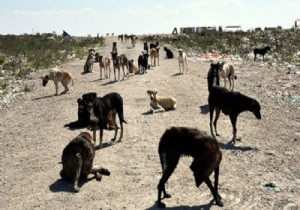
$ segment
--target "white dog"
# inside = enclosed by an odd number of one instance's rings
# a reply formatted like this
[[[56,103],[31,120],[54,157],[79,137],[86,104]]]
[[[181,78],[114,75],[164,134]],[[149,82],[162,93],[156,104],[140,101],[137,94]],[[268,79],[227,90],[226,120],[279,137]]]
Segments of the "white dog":
[[[179,74],[183,74],[185,69],[187,70],[185,71],[188,71],[187,60],[187,56],[185,52],[184,53],[182,49],[179,49],[178,51],[179,55],[178,59],[179,65]],[[181,71],[181,67],[182,65],[182,69]]]

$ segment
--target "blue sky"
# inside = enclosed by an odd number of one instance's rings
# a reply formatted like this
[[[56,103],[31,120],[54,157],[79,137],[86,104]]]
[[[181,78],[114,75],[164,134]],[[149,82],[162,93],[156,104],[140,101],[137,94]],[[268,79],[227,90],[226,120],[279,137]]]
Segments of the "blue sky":
[[[60,35],[64,29],[71,35],[80,36],[93,35],[91,36],[102,35],[108,33],[123,34],[121,33],[135,34],[171,33],[174,27],[180,28],[180,27],[219,26],[239,25],[245,30],[256,27],[275,27],[280,25],[284,28],[291,28],[295,20],[300,18],[300,0],[194,0],[89,0],[53,0],[49,1],[39,0],[0,0],[1,5],[0,10],[0,34],[31,34],[32,32],[49,33],[54,31]]]

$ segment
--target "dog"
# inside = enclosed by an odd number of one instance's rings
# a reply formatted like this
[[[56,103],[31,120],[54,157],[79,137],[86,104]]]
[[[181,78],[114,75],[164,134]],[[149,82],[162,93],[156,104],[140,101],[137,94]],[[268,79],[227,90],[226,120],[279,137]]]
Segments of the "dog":
[[[223,206],[220,195],[218,193],[219,166],[222,159],[222,154],[219,148],[219,145],[217,141],[205,133],[194,128],[178,127],[172,127],[165,131],[160,140],[158,150],[163,173],[158,185],[158,197],[157,204],[159,208],[164,208],[165,204],[161,202],[163,192],[164,198],[169,198],[172,196],[166,192],[165,184],[175,169],[181,156],[189,156],[193,158],[193,161],[190,167],[193,173],[195,179],[196,187],[200,187],[203,181],[207,184],[213,196],[215,201],[218,206]],[[209,177],[213,170],[215,175],[214,186],[213,186]]]
[[[100,149],[102,147],[103,133],[103,129],[106,122],[107,117],[110,113],[112,116],[112,120],[114,127],[115,133],[114,137],[111,141],[115,141],[117,136],[118,128],[116,122],[116,114],[118,114],[120,125],[121,131],[119,139],[120,143],[123,137],[123,123],[128,123],[124,120],[123,111],[123,100],[121,96],[117,93],[116,92],[110,93],[101,98],[102,97],[97,97],[97,93],[91,92],[82,95],[83,101],[84,99],[87,104],[87,109],[90,114],[90,119],[92,122],[96,122],[99,126],[100,130],[100,140],[99,145]],[[95,143],[96,141],[96,126],[94,126],[93,129],[93,137]]]
[[[61,159],[63,167],[60,173],[61,178],[67,180],[73,180],[73,188],[74,192],[79,192],[78,182],[80,178],[85,180],[89,174],[94,174],[97,180],[101,181],[102,177],[101,174],[109,176],[110,172],[107,169],[100,167],[99,168],[93,167],[93,162],[95,155],[95,148],[93,140],[91,135],[87,132],[82,132],[75,138],[64,148]]]
[[[208,72],[207,78],[208,86],[208,91],[210,91],[213,86],[220,86],[220,77],[219,72],[222,68],[222,64],[218,63],[211,63],[210,68]]]
[[[214,111],[217,112],[213,123],[215,130],[217,136],[219,136],[217,129],[217,121],[219,117],[221,110],[225,115],[229,115],[233,129],[233,137],[231,141],[234,145],[236,142],[236,135],[237,131],[236,126],[237,118],[240,113],[246,111],[250,111],[254,114],[257,119],[261,119],[261,115],[260,111],[261,107],[258,101],[240,93],[240,92],[231,91],[223,87],[214,86],[210,89],[208,100],[209,104],[210,116],[210,125],[211,135],[215,138],[214,132],[213,131],[212,122]]]
[[[179,57],[178,55],[179,70],[179,74],[182,75],[186,69],[187,72],[188,71],[187,58],[187,56],[185,52],[184,53],[182,49],[178,49]]]
[[[77,121],[72,122],[64,125],[64,127],[68,127],[70,129],[91,128],[90,127],[96,126],[90,119],[90,113],[88,112],[87,105],[86,101],[81,98],[80,97],[77,101],[78,105],[78,117]],[[112,113],[109,113],[104,124],[104,129],[110,130],[114,130],[114,126],[112,118]]]
[[[219,77],[224,79],[224,87],[226,87],[226,81],[228,78],[229,84],[229,89],[233,90],[234,88],[234,80],[238,78],[237,77],[235,74],[235,70],[234,67],[232,63],[224,63],[223,61],[222,66],[222,67],[219,72]]]
[[[110,78],[111,69],[110,66],[110,59],[108,57],[100,55],[98,52],[95,54],[96,62],[99,62],[100,72],[100,80],[102,80],[103,79],[102,74],[102,69],[104,73],[104,75],[105,78]]]
[[[163,48],[166,53],[166,59],[172,59],[174,56],[173,52],[169,49],[169,48],[165,47]]]
[[[74,83],[74,79],[72,75],[69,71],[61,69],[55,68],[54,68],[50,70],[48,75],[41,77],[42,81],[42,85],[45,87],[50,79],[51,80],[54,82],[56,91],[55,95],[58,95],[58,84],[60,81],[65,90],[60,94],[64,94],[68,92],[69,90],[68,85],[71,81],[72,83],[72,85],[71,90],[72,90]]]
[[[88,56],[85,63],[84,68],[84,72],[82,73],[92,73],[93,71],[94,55],[93,56],[94,51],[90,49],[88,55]]]
[[[124,81],[126,76],[128,80],[129,79],[129,75],[128,71],[129,71],[128,63],[128,59],[126,55],[124,54],[122,54],[118,56],[118,53],[116,51],[112,51],[114,52],[111,52],[113,62],[114,74],[114,81],[117,81],[116,78],[116,68],[118,71],[118,80],[119,82],[120,80],[120,68],[122,68],[123,74],[123,79]],[[127,70],[126,74],[125,72],[125,66]]]

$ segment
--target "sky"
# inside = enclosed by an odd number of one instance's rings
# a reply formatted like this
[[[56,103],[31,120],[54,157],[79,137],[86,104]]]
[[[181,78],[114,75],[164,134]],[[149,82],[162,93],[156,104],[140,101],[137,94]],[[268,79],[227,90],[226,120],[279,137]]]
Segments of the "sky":
[[[90,36],[104,35],[108,33],[121,34],[154,34],[171,33],[175,27],[179,28],[184,27],[221,26],[224,28],[227,26],[241,26],[242,30],[246,30],[258,27],[274,27],[281,26],[284,28],[292,28],[296,19],[300,19],[300,0],[46,0],[0,0],[0,34],[4,35],[9,34],[16,34],[49,33],[56,32],[59,36],[64,30],[74,36]]]

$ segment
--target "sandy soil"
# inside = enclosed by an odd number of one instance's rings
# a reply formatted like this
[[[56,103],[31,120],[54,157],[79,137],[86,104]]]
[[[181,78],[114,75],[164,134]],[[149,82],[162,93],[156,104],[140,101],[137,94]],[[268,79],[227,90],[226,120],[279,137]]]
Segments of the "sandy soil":
[[[157,151],[159,139],[164,131],[171,126],[182,126],[195,127],[209,133],[209,115],[206,108],[208,95],[206,77],[209,64],[188,60],[189,73],[179,76],[177,59],[165,60],[163,50],[160,56],[160,65],[149,70],[147,74],[133,76],[128,80],[112,83],[108,80],[100,80],[99,66],[94,64],[94,73],[82,75],[84,60],[77,60],[64,65],[74,74],[75,83],[73,92],[64,95],[54,96],[54,84],[50,81],[47,87],[42,87],[40,78],[47,71],[38,71],[32,82],[35,84],[33,91],[21,97],[8,108],[1,111],[0,126],[0,199],[0,209],[131,209],[157,209],[155,202],[157,198],[157,185],[161,175],[161,168]],[[223,153],[223,160],[221,164],[219,192],[223,198],[224,205],[223,209],[299,209],[300,205],[300,104],[288,101],[288,94],[299,94],[299,76],[294,74],[289,75],[273,68],[261,67],[257,64],[236,65],[237,78],[235,89],[258,100],[262,108],[262,120],[257,120],[252,113],[246,112],[239,116],[237,125],[238,135],[243,140],[234,146],[228,144],[232,136],[231,124],[228,117],[221,114],[218,125],[220,136],[218,140]],[[113,91],[120,93],[124,100],[124,113],[127,123],[124,127],[124,138],[122,143],[109,144],[114,131],[104,131],[105,148],[97,150],[95,164],[104,166],[111,171],[111,177],[104,177],[100,183],[93,179],[80,183],[81,191],[76,194],[71,193],[72,184],[61,180],[59,174],[61,153],[66,144],[79,134],[80,130],[66,130],[63,125],[77,119],[77,100],[82,94],[93,90],[101,96]],[[205,184],[196,189],[193,176],[189,168],[191,158],[183,157],[169,181],[167,189],[173,198],[163,200],[169,209],[221,209],[212,203],[212,195]],[[178,110],[151,115],[146,113],[149,109],[149,98],[145,91],[156,87],[159,95],[171,95],[178,100]],[[138,54],[143,50],[143,44],[139,41],[134,49],[128,49],[129,43],[118,43],[118,51],[137,61]],[[117,41],[116,37],[107,39],[107,45],[97,51],[109,57],[113,41]]]

